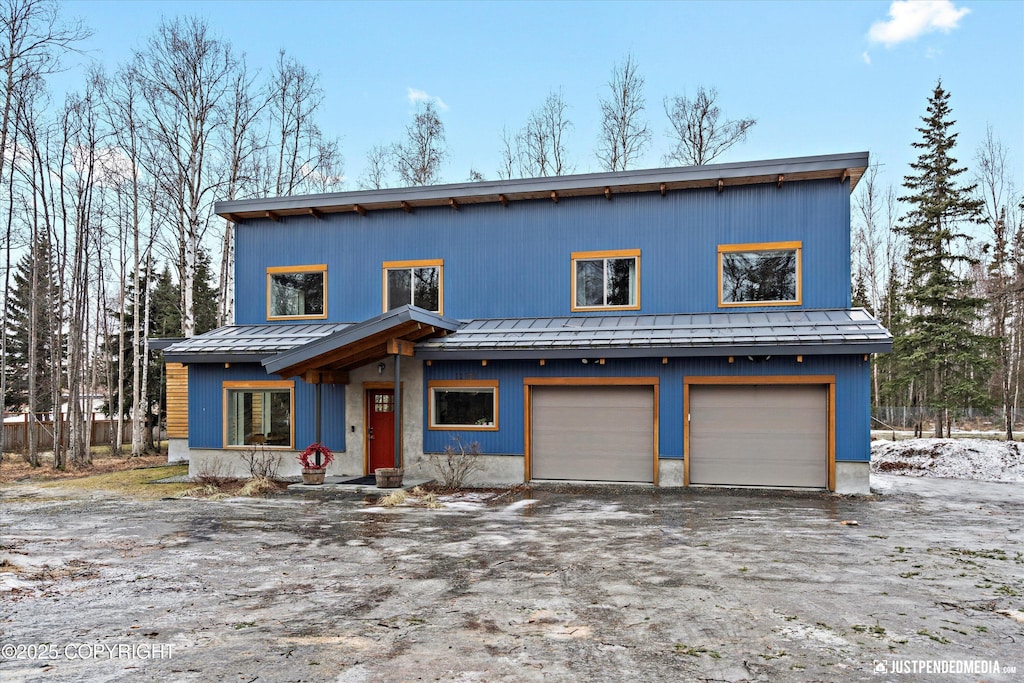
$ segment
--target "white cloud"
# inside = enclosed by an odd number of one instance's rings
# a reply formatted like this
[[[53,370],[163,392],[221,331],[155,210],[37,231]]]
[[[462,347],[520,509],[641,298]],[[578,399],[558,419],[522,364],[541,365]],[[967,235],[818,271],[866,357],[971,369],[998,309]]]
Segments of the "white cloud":
[[[449,107],[440,97],[430,95],[425,91],[418,89],[409,87],[407,90],[407,97],[410,103],[414,105],[418,102],[432,102],[442,111],[447,111]]]
[[[972,10],[965,8],[957,8],[951,0],[895,0],[890,4],[888,20],[875,22],[869,30],[868,37],[871,42],[884,44],[887,48],[915,39],[922,35],[936,31],[949,32],[958,27],[959,21]]]
[[[862,54],[862,59],[864,63],[870,65],[871,63],[871,58],[868,52],[864,51]]]

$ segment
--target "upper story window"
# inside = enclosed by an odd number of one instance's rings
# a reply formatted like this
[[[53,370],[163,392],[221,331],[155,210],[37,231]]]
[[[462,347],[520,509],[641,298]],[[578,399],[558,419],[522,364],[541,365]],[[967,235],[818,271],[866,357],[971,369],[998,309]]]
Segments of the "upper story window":
[[[224,399],[224,447],[257,446],[294,448],[294,383],[289,381],[256,381],[252,382],[232,381],[223,383]]]
[[[267,320],[298,319],[326,319],[327,265],[314,265],[274,267],[267,268]]]
[[[638,310],[640,306],[639,289],[640,249],[586,252],[572,252],[572,311],[605,310]]]
[[[802,299],[801,266],[802,242],[787,242],[725,245],[718,246],[719,307],[779,305],[800,305]]]
[[[443,259],[383,262],[383,299],[385,312],[404,305],[411,305],[443,315]]]

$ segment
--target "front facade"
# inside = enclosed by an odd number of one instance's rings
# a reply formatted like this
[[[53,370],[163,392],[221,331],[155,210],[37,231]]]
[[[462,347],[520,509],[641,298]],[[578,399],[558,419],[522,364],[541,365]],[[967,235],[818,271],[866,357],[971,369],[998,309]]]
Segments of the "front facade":
[[[187,436],[171,446],[190,462],[190,471],[246,473],[246,453],[280,453],[283,475],[299,471],[293,454],[319,439],[339,456],[327,473],[359,476],[398,462],[409,472],[431,476],[426,455],[477,442],[486,467],[480,481],[503,483],[543,480],[638,482],[666,486],[707,485],[794,487],[866,492],[869,467],[869,355],[891,349],[890,334],[850,300],[850,192],[868,164],[866,152],[771,161],[218,203],[216,212],[236,222],[236,324],[168,347],[165,360],[188,368]]]

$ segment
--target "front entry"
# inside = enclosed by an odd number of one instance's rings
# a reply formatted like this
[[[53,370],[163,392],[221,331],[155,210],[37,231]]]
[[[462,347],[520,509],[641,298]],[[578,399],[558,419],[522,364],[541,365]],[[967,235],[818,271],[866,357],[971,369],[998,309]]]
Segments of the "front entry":
[[[379,468],[389,468],[395,466],[394,417],[394,391],[390,389],[367,389],[365,395],[367,419],[365,435],[368,453],[367,464],[368,474],[372,474]]]

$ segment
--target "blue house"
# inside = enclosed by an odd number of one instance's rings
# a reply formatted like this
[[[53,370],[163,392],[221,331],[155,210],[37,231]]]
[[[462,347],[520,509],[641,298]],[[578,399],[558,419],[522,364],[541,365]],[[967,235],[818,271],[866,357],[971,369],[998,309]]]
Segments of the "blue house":
[[[164,358],[187,372],[187,427],[171,446],[195,473],[211,469],[247,474],[243,456],[256,448],[281,454],[282,475],[298,473],[295,453],[318,439],[338,454],[328,473],[360,476],[399,462],[409,474],[431,475],[426,457],[456,443],[478,442],[484,469],[479,481],[507,483],[541,480],[640,482],[662,486],[714,485],[792,487],[863,493],[869,490],[869,357],[891,349],[891,335],[864,310],[850,307],[850,194],[868,165],[867,152],[752,162],[220,202],[215,211],[236,224],[236,324],[169,346]]]

